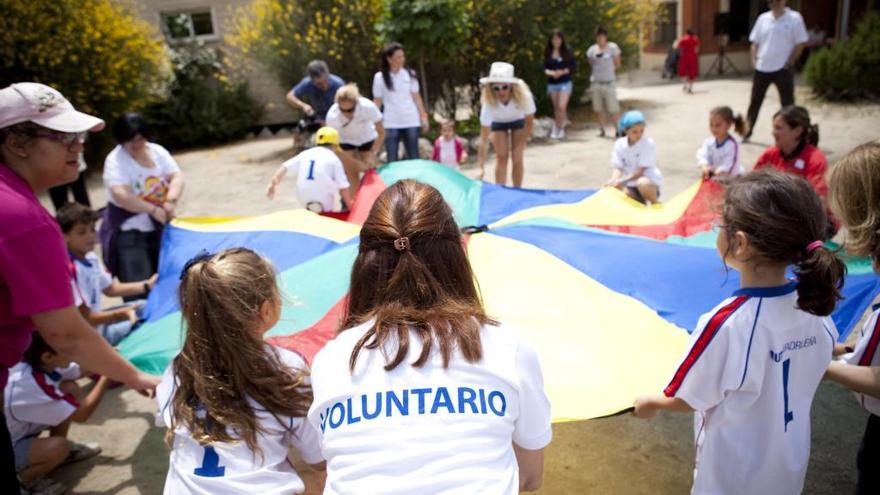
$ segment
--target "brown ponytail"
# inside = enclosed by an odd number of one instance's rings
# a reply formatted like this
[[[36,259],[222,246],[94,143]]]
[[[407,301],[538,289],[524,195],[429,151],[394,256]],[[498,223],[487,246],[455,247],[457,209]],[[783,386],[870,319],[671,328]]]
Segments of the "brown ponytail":
[[[834,309],[837,301],[842,298],[840,291],[845,273],[845,265],[834,253],[823,247],[813,247],[808,252],[808,246],[825,237],[828,219],[821,201],[810,184],[801,177],[769,169],[762,169],[731,181],[725,192],[722,218],[730,238],[734,232],[741,231],[760,254],[763,262],[794,264],[797,278],[798,305],[801,310],[820,316],[828,316]]]
[[[742,115],[736,113],[728,106],[719,106],[710,110],[710,115],[714,115],[733,125],[735,132],[741,136],[745,135],[748,131],[748,124]]]
[[[819,142],[819,129],[818,124],[811,124],[810,116],[806,108],[796,105],[789,105],[781,109],[774,115],[774,119],[778,117],[783,119],[790,128],[794,129],[798,127],[802,128],[801,140],[814,146],[818,146]]]
[[[449,207],[435,188],[412,180],[402,180],[387,188],[377,199],[361,230],[359,252],[352,269],[349,300],[343,330],[374,319],[374,324],[355,345],[349,362],[352,373],[361,349],[387,349],[386,343],[397,348],[387,355],[385,370],[393,370],[405,359],[409,348],[410,329],[421,339],[422,352],[412,366],[420,367],[428,361],[436,342],[445,367],[456,350],[469,362],[479,361],[482,356],[480,330],[483,325],[497,323],[486,315],[462,241],[459,229]]]
[[[213,255],[204,255],[193,259],[184,270],[179,289],[181,311],[187,332],[181,351],[173,361],[173,367],[178,383],[171,400],[171,424],[166,435],[166,442],[170,445],[177,425],[183,425],[191,432],[192,438],[201,444],[242,440],[254,452],[261,455],[257,438],[261,430],[252,401],[275,416],[281,424],[287,424],[283,417],[305,417],[312,400],[311,388],[305,384],[305,370],[289,370],[272,347],[267,346],[254,329],[260,320],[260,311],[263,303],[280,301],[273,268],[267,260],[247,248],[232,248]],[[198,411],[204,406],[204,415]]]

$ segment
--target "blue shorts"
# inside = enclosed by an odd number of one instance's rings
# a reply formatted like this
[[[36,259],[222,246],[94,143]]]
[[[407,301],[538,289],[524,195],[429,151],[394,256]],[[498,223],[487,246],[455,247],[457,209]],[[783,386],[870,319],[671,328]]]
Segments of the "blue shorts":
[[[564,92],[571,93],[573,88],[572,81],[562,82],[564,83],[553,84],[547,83],[547,90],[548,94],[553,93]]]
[[[15,467],[17,473],[28,467],[28,456],[33,442],[39,435],[39,433],[22,438],[13,444],[13,449],[15,461]]]

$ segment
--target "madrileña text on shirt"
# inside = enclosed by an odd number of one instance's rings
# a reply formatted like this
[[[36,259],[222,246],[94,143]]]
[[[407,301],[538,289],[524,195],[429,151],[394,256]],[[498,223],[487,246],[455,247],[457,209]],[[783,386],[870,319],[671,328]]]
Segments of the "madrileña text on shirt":
[[[817,344],[817,338],[814,336],[810,336],[800,340],[795,340],[785,343],[779,352],[770,351],[771,358],[777,363],[781,361],[785,352],[790,351],[797,351]]]
[[[389,390],[355,396],[338,401],[326,408],[320,415],[322,435],[327,428],[334,429],[364,421],[374,420],[381,417],[396,417],[421,415],[454,414],[493,415],[504,418],[507,408],[507,400],[504,394],[497,390],[488,390],[481,388],[455,387],[433,387],[404,389],[399,391]]]

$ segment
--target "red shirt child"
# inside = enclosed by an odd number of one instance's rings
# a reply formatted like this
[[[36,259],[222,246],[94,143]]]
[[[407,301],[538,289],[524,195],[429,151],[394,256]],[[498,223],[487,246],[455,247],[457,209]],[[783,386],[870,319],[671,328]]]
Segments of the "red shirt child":
[[[679,66],[679,76],[683,78],[686,77],[692,82],[696,77],[698,72],[698,55],[699,39],[696,35],[690,34],[686,34],[678,40],[677,45],[680,51]]]

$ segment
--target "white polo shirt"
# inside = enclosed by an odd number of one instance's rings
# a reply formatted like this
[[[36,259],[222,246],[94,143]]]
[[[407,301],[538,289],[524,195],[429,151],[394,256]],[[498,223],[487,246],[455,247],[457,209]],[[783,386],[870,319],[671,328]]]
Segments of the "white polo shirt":
[[[61,391],[59,386],[62,381],[78,379],[82,372],[76,363],[71,363],[68,367],[56,369],[50,374],[34,368],[27,362],[20,362],[9,370],[9,380],[4,392],[4,406],[7,424],[13,443],[30,436],[36,435],[46,429],[59,425],[73,414],[79,405],[74,397]]]
[[[417,127],[421,125],[418,108],[413,98],[413,93],[417,93],[421,90],[418,80],[408,69],[404,68],[395,73],[390,74],[393,88],[386,87],[381,71],[374,75],[372,90],[374,98],[382,98],[383,108],[383,124],[386,129],[396,129]]]
[[[338,131],[341,143],[358,146],[375,140],[378,136],[375,124],[382,121],[383,117],[377,106],[370,100],[364,97],[360,97],[351,118],[340,111],[338,104],[334,104],[327,113],[326,124]]]
[[[841,359],[848,364],[863,366],[880,366],[880,352],[878,352],[878,346],[880,346],[880,308],[877,308],[872,314],[862,327],[859,340],[853,353],[846,354]],[[862,407],[872,414],[876,415],[880,415],[880,399],[875,398],[861,393],[854,393]]]
[[[352,349],[373,323],[368,323],[342,332],[315,356],[312,371],[314,399],[308,419],[320,433],[323,453],[328,463],[328,476],[324,494],[381,493],[385,495],[435,493],[519,494],[518,466],[511,444],[532,450],[544,448],[551,441],[550,406],[544,391],[541,369],[534,350],[513,328],[485,326],[481,331],[483,358],[479,363],[467,363],[457,351],[444,370],[439,352],[433,352],[423,367],[416,368],[411,365],[421,353],[421,341],[415,332],[410,332],[408,356],[395,369],[385,372],[386,361],[381,349],[361,349],[354,374],[348,372]],[[396,346],[389,344],[385,351],[396,354]]]
[[[668,396],[682,399],[695,409],[696,462],[692,494],[742,493],[747,494],[798,494],[802,491],[810,453],[810,413],[813,397],[831,359],[831,352],[839,333],[829,317],[819,317],[797,309],[796,283],[778,287],[742,289],[701,317],[691,339],[690,347],[664,393]]]
[[[740,161],[739,144],[735,138],[728,134],[726,138],[720,143],[717,142],[714,136],[705,139],[696,154],[697,162],[699,166],[706,165],[716,173],[724,173],[734,176],[743,175],[743,168]]]
[[[628,138],[624,136],[616,140],[612,149],[611,164],[613,168],[620,169],[624,176],[628,176],[634,173],[640,168],[645,168],[643,176],[649,179],[659,188],[662,184],[662,175],[656,163],[656,148],[652,139],[644,136],[632,146],[629,145]],[[636,181],[630,181],[625,184],[629,187],[636,187]]]
[[[277,418],[253,401],[249,400],[256,413],[256,420],[262,431],[257,433],[257,443],[263,455],[257,455],[242,441],[227,443],[216,443],[203,446],[193,439],[190,432],[185,426],[178,424],[174,436],[164,494],[230,495],[244,493],[274,495],[301,493],[305,490],[304,484],[287,458],[289,447],[295,447],[307,464],[322,463],[317,433],[307,422],[305,418],[283,417]],[[171,425],[172,401],[177,382],[171,364],[165,372],[155,392],[159,410],[155,420],[158,426]],[[294,370],[307,368],[304,362],[297,354],[275,347],[283,364]]]
[[[807,42],[809,38],[801,14],[786,7],[784,13],[778,18],[774,17],[772,10],[763,13],[757,19],[749,37],[749,41],[758,46],[757,54],[756,69],[761,72],[775,72],[785,67],[796,45]]]
[[[166,199],[170,182],[171,175],[181,170],[169,152],[159,144],[147,142],[147,150],[156,166],[152,168],[146,168],[142,166],[126,151],[122,145],[118,145],[106,156],[103,180],[107,195],[108,201],[119,207],[112,198],[111,187],[119,185],[129,186],[135,195],[141,199],[158,206],[162,205]],[[134,215],[121,224],[121,231],[136,230],[144,232],[151,232],[155,229],[148,213],[140,213]]]
[[[526,100],[522,105],[518,104],[512,98],[506,103],[502,103],[498,101],[494,104],[482,104],[480,114],[480,124],[484,127],[491,127],[492,123],[508,123],[524,119],[526,116],[535,114],[536,108],[533,96],[530,91],[526,91],[527,96]]]
[[[333,211],[336,194],[342,189],[348,188],[350,184],[346,177],[341,160],[331,149],[323,146],[315,146],[304,151],[283,163],[286,170],[297,177],[296,188],[298,200],[305,206],[311,202],[321,203],[324,212]]]

